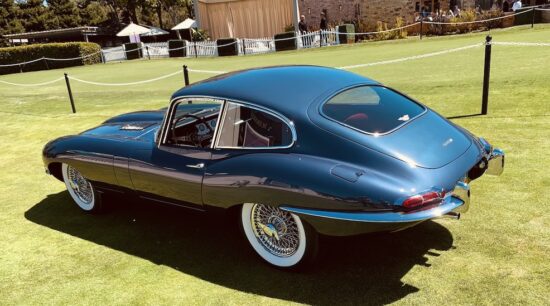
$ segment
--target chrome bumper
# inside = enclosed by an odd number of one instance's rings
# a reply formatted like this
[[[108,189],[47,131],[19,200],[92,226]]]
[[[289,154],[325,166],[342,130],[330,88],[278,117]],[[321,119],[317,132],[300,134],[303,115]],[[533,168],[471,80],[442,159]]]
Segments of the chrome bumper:
[[[501,175],[504,169],[505,155],[503,151],[497,148],[494,148],[489,155],[488,160],[488,164],[486,172],[486,174],[498,176]]]
[[[452,212],[459,212],[458,209],[463,206],[466,202],[454,195],[446,197],[442,204],[429,209],[412,212],[399,212],[395,211],[387,212],[345,212],[329,211],[315,210],[283,206],[279,208],[296,214],[343,221],[373,223],[412,223],[440,217]],[[469,196],[468,198],[468,205],[469,203]]]

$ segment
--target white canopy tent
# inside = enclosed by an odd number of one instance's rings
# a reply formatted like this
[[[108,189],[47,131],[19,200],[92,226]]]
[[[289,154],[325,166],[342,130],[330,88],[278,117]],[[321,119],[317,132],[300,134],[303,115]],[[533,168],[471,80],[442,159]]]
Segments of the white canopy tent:
[[[140,35],[143,34],[151,32],[152,31],[148,28],[132,23],[131,22],[130,24],[116,34],[116,36],[121,37],[128,36],[130,40],[130,42],[140,42]]]
[[[190,18],[187,18],[187,19],[173,27],[171,30],[175,30],[179,38],[180,39],[181,39],[180,30],[188,30],[193,31],[193,28],[197,28],[197,22],[194,20]],[[193,37],[191,32],[190,34],[191,38]]]

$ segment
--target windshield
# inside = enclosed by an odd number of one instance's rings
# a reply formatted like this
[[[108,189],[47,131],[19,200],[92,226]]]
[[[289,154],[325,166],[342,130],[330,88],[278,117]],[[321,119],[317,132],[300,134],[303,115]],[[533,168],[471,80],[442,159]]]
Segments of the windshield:
[[[425,108],[419,104],[396,92],[388,88],[380,86],[362,86],[349,89],[339,93],[327,101],[322,108],[322,113],[332,119],[343,124],[367,133],[374,134],[381,134],[389,132],[395,129],[424,112]]]

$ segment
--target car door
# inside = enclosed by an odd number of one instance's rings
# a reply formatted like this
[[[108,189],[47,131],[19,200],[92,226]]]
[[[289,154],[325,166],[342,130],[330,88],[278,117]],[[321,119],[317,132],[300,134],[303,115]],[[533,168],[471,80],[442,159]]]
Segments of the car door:
[[[180,102],[183,108],[189,109],[186,113],[197,119],[202,108],[192,105],[193,99],[187,98],[177,102],[173,102],[167,114],[168,118],[159,132],[159,137],[149,146],[135,150],[131,154],[129,161],[129,172],[135,190],[141,198],[201,210],[203,209],[202,184],[204,174],[211,160],[212,152],[210,146],[189,145],[175,144],[170,141],[171,129],[175,127],[176,114],[182,115],[181,109],[177,109]],[[209,115],[217,120],[219,114],[211,114]],[[220,106],[219,110],[221,111],[221,101]]]
[[[133,157],[129,161],[130,176],[135,189],[140,197],[147,199],[193,208],[202,209],[202,200],[201,191],[204,172],[211,158],[211,151],[200,148],[184,147],[179,147],[167,145],[155,146],[148,150],[138,150],[133,153]]]

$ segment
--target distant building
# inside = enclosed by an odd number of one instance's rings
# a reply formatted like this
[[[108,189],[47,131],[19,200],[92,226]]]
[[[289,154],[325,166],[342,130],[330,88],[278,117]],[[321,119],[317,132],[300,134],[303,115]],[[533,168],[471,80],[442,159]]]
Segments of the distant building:
[[[102,46],[113,46],[121,43],[121,39],[116,37],[113,33],[108,33],[97,27],[82,26],[82,27],[59,29],[11,34],[4,35],[5,38],[13,45],[24,43],[26,44],[39,43],[64,42],[73,42],[77,41],[94,42],[99,44]]]
[[[412,23],[416,15],[421,12],[423,6],[430,12],[435,12],[439,9],[446,12],[457,4],[460,9],[470,8],[474,8],[476,4],[476,0],[431,0],[425,1],[403,0],[298,0],[300,10],[300,14],[305,15],[307,21],[314,29],[319,27],[320,19],[320,14],[323,10],[328,17],[330,23],[335,24],[346,23],[350,22],[373,26],[378,21],[386,22],[390,25],[394,24],[397,16],[403,18],[405,23]]]
[[[212,39],[227,38],[250,38],[271,37],[278,33],[284,32],[286,27],[293,27],[293,21],[298,19],[296,2],[301,0],[195,0],[195,5],[196,19],[199,28],[205,29]]]

